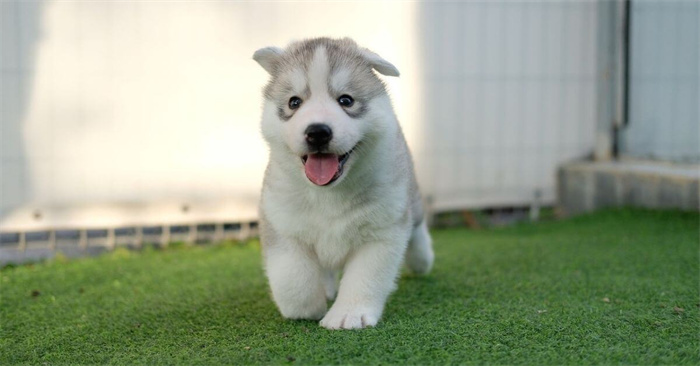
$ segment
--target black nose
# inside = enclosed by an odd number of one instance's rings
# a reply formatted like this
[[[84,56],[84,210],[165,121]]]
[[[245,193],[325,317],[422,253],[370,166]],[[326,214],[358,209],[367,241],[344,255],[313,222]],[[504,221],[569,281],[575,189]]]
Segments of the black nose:
[[[320,123],[315,123],[308,126],[305,131],[305,138],[308,144],[312,147],[318,148],[328,143],[332,138],[332,130],[328,125]]]

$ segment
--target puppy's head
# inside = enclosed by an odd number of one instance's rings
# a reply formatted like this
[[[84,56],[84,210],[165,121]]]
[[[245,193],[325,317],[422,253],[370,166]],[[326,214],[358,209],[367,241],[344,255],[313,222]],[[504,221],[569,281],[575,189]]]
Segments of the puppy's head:
[[[339,183],[359,158],[363,143],[368,143],[376,136],[389,129],[387,125],[393,121],[386,117],[386,108],[390,108],[384,84],[372,70],[391,76],[398,76],[399,72],[394,66],[371,51],[359,47],[350,39],[317,38],[293,43],[285,49],[270,47],[257,50],[253,57],[272,77],[264,90],[265,101],[262,125],[263,135],[272,149],[280,149],[298,164],[299,172],[305,174],[309,181],[318,186],[324,186]]]

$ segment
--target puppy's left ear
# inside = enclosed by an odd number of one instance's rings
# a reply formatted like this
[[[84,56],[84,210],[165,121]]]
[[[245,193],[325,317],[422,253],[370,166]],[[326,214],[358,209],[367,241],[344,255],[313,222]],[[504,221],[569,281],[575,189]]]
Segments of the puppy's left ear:
[[[280,58],[284,54],[284,50],[277,47],[267,47],[258,50],[253,54],[253,59],[261,65],[268,73],[272,75],[276,71]]]
[[[393,76],[398,77],[400,74],[397,68],[392,64],[381,57],[377,54],[365,48],[360,49],[360,50],[364,58],[369,62],[373,69],[382,74],[388,76]]]

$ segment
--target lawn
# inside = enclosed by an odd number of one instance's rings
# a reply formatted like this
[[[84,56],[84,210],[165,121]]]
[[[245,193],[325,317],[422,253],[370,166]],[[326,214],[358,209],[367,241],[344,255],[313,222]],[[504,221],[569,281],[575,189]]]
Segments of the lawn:
[[[443,229],[434,231],[436,262],[433,273],[425,277],[401,276],[398,291],[389,299],[383,319],[376,328],[354,331],[327,331],[311,321],[288,321],[281,318],[270,298],[261,264],[260,247],[256,242],[129,252],[123,249],[100,257],[55,261],[0,270],[0,364],[222,364],[260,363],[267,364],[438,364],[473,363],[524,364],[694,364],[700,363],[699,214],[664,211],[613,210],[567,220],[485,230]]]

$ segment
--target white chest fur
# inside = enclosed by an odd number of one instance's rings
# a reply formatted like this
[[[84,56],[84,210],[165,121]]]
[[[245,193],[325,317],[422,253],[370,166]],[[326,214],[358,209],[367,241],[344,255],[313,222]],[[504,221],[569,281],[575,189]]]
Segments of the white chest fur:
[[[389,187],[381,185],[352,190],[343,190],[326,187],[312,187],[304,181],[299,188],[295,186],[295,182],[282,182],[278,181],[263,189],[262,209],[266,218],[279,237],[289,240],[291,245],[303,245],[313,247],[320,262],[324,267],[336,269],[342,266],[347,256],[353,249],[362,244],[385,240],[410,230],[410,217],[407,186]]]

